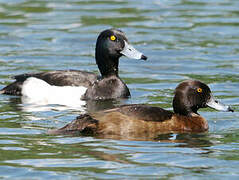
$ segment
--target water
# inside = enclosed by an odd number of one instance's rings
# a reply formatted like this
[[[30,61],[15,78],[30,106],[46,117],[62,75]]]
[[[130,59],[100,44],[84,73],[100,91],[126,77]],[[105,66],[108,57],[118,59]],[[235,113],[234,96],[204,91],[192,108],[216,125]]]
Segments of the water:
[[[238,61],[239,49],[239,36],[238,32],[239,24],[239,1],[231,0],[213,0],[209,1],[201,0],[155,0],[151,1],[137,0],[94,1],[74,0],[14,0],[8,1],[0,0],[0,89],[14,80],[9,77],[17,74],[58,69],[77,69],[98,72],[94,59],[94,53],[95,41],[100,31],[110,27],[115,27],[123,30],[132,44],[150,58],[146,62],[122,58],[120,62],[120,75],[130,89],[133,98],[126,101],[115,103],[145,103],[163,107],[171,110],[171,103],[174,89],[179,82],[191,78],[198,79],[208,84],[216,97],[225,103],[233,106],[235,113],[218,112],[208,109],[200,110],[201,115],[207,119],[210,127],[209,132],[197,134],[168,134],[159,136],[157,140],[137,141],[106,139],[99,139],[92,137],[50,136],[46,134],[47,129],[61,127],[75,118],[83,111],[56,107],[30,109],[22,105],[18,97],[0,95],[0,178],[7,179],[141,179],[154,179],[158,178],[175,179],[239,179],[239,116],[238,111],[239,65]]]

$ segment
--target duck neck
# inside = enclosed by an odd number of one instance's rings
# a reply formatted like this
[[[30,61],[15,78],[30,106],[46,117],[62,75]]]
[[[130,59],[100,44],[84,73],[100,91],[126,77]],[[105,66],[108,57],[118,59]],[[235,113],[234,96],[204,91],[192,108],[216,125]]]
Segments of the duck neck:
[[[102,76],[102,77],[106,77],[114,75],[114,76],[118,76],[118,72],[119,58],[121,57],[111,56],[107,54],[109,53],[105,53],[101,51],[97,51],[97,48],[96,50],[96,55],[95,53],[96,62],[98,66],[100,72]]]
[[[185,116],[187,116],[191,117],[196,115],[200,115],[197,113],[198,107],[194,106],[192,108],[190,103],[185,103],[183,100],[182,96],[177,96],[176,94],[173,100],[173,108],[175,113],[178,114]]]

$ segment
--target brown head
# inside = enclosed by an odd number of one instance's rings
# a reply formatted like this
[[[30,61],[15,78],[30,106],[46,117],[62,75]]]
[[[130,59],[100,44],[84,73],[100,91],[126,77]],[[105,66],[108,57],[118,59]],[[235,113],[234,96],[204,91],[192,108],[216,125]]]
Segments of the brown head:
[[[214,98],[209,87],[205,84],[199,81],[195,80],[186,80],[188,81],[184,81],[177,86],[175,90],[175,95],[173,100],[173,104],[174,112],[178,114],[187,116],[191,116],[194,114],[198,114],[197,112],[199,108],[203,108],[210,107],[217,110],[224,111],[234,111],[228,106],[224,105],[218,101]]]

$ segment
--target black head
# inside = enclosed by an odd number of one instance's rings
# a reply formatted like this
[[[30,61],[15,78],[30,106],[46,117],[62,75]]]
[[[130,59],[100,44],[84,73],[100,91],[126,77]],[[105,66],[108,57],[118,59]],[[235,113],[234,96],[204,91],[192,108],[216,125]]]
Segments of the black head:
[[[188,80],[179,84],[176,88],[173,103],[174,112],[182,115],[191,116],[193,113],[198,114],[197,112],[199,108],[203,108],[210,107],[218,110],[225,111],[234,111],[228,106],[226,106],[217,101],[213,96],[209,87],[205,84],[199,81],[195,80]]]
[[[113,29],[107,29],[100,33],[97,40],[96,45],[95,58],[96,56],[96,62],[103,77],[104,76],[115,74],[118,75],[118,64],[119,58],[123,55],[124,55],[130,58],[137,59],[142,59],[146,60],[148,58],[139,52],[130,45],[125,35],[121,30]]]

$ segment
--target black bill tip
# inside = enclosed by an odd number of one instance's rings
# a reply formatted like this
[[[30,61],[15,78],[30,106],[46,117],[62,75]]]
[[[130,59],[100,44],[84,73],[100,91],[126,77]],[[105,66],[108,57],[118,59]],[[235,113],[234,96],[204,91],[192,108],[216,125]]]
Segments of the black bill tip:
[[[230,112],[234,112],[234,111],[229,105],[228,110]]]
[[[141,58],[143,60],[147,60],[147,56],[142,55]]]

